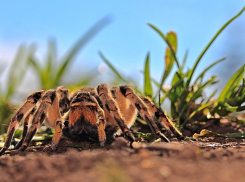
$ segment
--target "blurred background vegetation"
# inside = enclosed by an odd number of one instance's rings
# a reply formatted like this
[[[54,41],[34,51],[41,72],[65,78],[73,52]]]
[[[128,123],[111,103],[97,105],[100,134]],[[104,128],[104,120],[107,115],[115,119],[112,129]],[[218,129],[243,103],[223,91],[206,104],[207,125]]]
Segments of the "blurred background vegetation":
[[[36,49],[36,44],[29,45],[31,46],[20,45],[8,74],[8,79],[6,83],[6,89],[0,89],[0,135],[6,131],[12,115],[16,108],[12,103],[13,98],[18,92],[18,88],[23,80],[28,68],[31,67],[36,75],[39,89],[44,90],[55,88],[60,85],[64,85],[71,91],[80,88],[84,86],[88,86],[93,79],[98,76],[98,72],[91,70],[87,75],[77,76],[76,80],[71,80],[67,83],[63,80],[64,76],[68,75],[72,72],[69,68],[79,52],[93,37],[111,21],[109,17],[105,17],[98,22],[92,27],[81,37],[74,44],[59,60],[58,58],[56,44],[55,40],[48,40],[48,47],[46,55],[42,61],[38,60],[35,53]],[[0,74],[4,71],[3,67]],[[88,71],[84,69],[80,71]],[[40,62],[44,63],[42,66]],[[35,83],[29,83],[30,85]]]
[[[71,91],[84,86],[93,86],[99,83],[99,77],[101,73],[105,72],[105,69],[109,69],[110,79],[106,80],[108,85],[116,85],[127,84],[132,86],[139,95],[145,95],[152,99],[156,105],[164,109],[163,104],[167,99],[170,106],[169,117],[175,122],[178,127],[194,131],[199,127],[209,120],[220,119],[227,116],[232,112],[236,112],[245,110],[244,101],[245,103],[245,63],[241,66],[233,65],[229,65],[233,61],[228,62],[226,67],[219,67],[219,63],[224,61],[226,57],[221,58],[211,63],[201,64],[206,66],[197,73],[196,69],[202,58],[219,34],[234,20],[241,15],[245,8],[245,6],[239,13],[224,24],[218,31],[199,55],[192,66],[186,64],[188,57],[188,51],[186,51],[184,58],[180,60],[177,56],[178,44],[177,32],[171,31],[165,34],[153,24],[148,23],[149,27],[158,34],[163,41],[168,45],[164,51],[165,57],[164,62],[165,66],[161,73],[161,80],[155,80],[151,75],[150,69],[151,59],[151,52],[146,53],[146,59],[141,61],[144,68],[141,72],[143,80],[143,88],[139,83],[134,76],[126,75],[119,73],[124,70],[116,68],[110,60],[101,51],[99,54],[101,58],[108,67],[102,66],[97,70],[96,68],[89,70],[85,67],[81,68],[77,74],[69,78],[70,75],[74,74],[71,68],[78,54],[93,37],[111,22],[110,17],[105,17],[93,26],[82,36],[62,55],[58,55],[56,42],[53,38],[48,41],[48,46],[46,54],[41,61],[36,54],[36,44],[31,44],[30,46],[20,45],[8,74],[4,89],[0,87],[0,133],[5,132],[12,115],[17,106],[15,99],[23,101],[28,96],[21,94],[20,88],[23,80],[27,73],[27,69],[31,69],[36,79],[35,83],[29,82],[28,85],[38,84],[39,89],[47,90],[62,85],[66,86]],[[234,47],[234,50],[228,49],[235,56],[228,59],[241,60],[241,64],[245,62]],[[207,72],[213,67],[216,67],[217,71],[211,76],[207,76]],[[222,87],[218,94],[216,89],[209,90],[212,85],[215,88]],[[0,76],[7,70],[2,66],[0,72]],[[232,72],[232,77],[226,77],[226,72]],[[238,41],[239,37],[234,36],[233,41]],[[170,85],[166,86],[166,80],[170,80]],[[220,72],[220,78],[217,78],[216,72]],[[218,85],[220,79],[223,85]],[[245,122],[242,120],[234,119],[240,122]]]
[[[212,121],[219,120],[225,117],[229,117],[231,113],[243,111],[245,110],[245,63],[240,67],[231,65],[231,69],[225,71],[234,74],[229,78],[225,77],[225,82],[223,81],[223,87],[217,95],[217,89],[207,95],[207,91],[211,86],[216,85],[219,81],[216,74],[212,75],[207,79],[206,74],[211,68],[215,66],[222,70],[219,66],[220,62],[224,61],[226,57],[221,58],[210,64],[205,65],[205,67],[194,76],[196,69],[202,58],[215,40],[228,25],[242,14],[245,9],[245,6],[240,12],[225,23],[217,32],[202,51],[194,63],[194,65],[186,69],[186,62],[188,58],[188,50],[181,62],[177,57],[177,48],[178,44],[177,35],[175,32],[171,31],[164,35],[164,33],[155,26],[149,23],[147,24],[159,34],[162,39],[167,45],[165,52],[165,68],[162,73],[162,77],[160,82],[152,78],[150,74],[150,52],[146,55],[144,71],[142,71],[144,78],[144,88],[142,93],[135,83],[131,83],[131,84],[139,94],[145,95],[151,98],[151,100],[155,102],[155,104],[161,107],[164,101],[168,99],[170,102],[170,110],[169,117],[174,120],[177,126],[194,132],[208,121]],[[101,57],[104,61],[121,81],[127,84],[131,82],[124,78],[104,55],[100,53]],[[171,86],[167,87],[165,85],[166,79],[172,79]],[[177,66],[177,70],[173,70],[174,63]],[[175,73],[173,77],[170,78],[172,70]],[[240,119],[232,118],[238,121]],[[240,120],[239,122],[244,122],[244,120]],[[153,90],[155,86],[156,91]],[[235,67],[238,70],[234,70]]]

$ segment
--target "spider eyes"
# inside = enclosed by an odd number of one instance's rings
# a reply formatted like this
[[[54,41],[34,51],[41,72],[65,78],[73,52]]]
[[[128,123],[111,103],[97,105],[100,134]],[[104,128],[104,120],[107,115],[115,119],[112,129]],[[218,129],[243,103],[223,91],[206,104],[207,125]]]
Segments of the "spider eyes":
[[[90,95],[87,93],[79,93],[77,96],[77,98],[90,98]]]
[[[68,91],[66,90],[59,90],[60,92],[67,95],[68,93]]]
[[[75,98],[80,99],[90,99],[90,94],[88,93],[78,93],[75,97]]]

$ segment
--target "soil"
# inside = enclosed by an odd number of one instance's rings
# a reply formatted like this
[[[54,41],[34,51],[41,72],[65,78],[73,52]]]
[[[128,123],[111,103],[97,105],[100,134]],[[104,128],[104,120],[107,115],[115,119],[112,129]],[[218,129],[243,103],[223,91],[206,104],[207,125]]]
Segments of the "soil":
[[[244,167],[245,161],[245,139],[224,138],[220,137],[216,138],[205,138],[194,141],[188,138],[184,141],[178,142],[173,138],[169,144],[161,142],[155,143],[151,145],[147,144],[135,143],[134,149],[129,147],[127,141],[122,137],[118,137],[113,143],[102,148],[95,142],[74,142],[63,139],[59,145],[57,151],[52,151],[50,147],[51,139],[44,142],[35,142],[23,152],[19,152],[15,150],[8,150],[5,155],[0,157],[0,182],[19,181],[31,182],[36,181],[55,181],[63,182],[68,181],[104,182],[125,181],[129,182],[148,181],[155,182],[159,181],[176,182],[180,181],[183,182],[220,182],[228,182],[232,181],[241,182],[245,181]],[[230,123],[220,123],[212,127],[208,126],[210,130],[217,131],[239,131],[239,127],[235,127]],[[182,133],[189,133],[185,131]]]

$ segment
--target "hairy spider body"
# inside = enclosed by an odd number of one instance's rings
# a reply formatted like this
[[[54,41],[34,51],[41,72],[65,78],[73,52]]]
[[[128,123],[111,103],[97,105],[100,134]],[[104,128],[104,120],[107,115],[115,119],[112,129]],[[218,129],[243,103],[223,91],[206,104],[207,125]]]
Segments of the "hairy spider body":
[[[138,112],[145,120],[146,120],[153,133],[157,135],[164,141],[170,141],[161,133],[153,119],[155,116],[160,122],[160,123],[173,133],[179,140],[184,138],[178,130],[168,119],[162,110],[156,106],[149,98],[136,95],[133,89],[128,86],[122,86],[110,88],[105,84],[99,84],[96,89],[94,88],[82,88],[69,96],[69,91],[62,86],[57,88],[56,90],[40,91],[35,92],[28,97],[26,101],[17,111],[13,116],[7,133],[7,137],[4,146],[0,151],[0,155],[3,155],[10,145],[14,133],[22,119],[24,119],[24,124],[21,141],[14,147],[22,151],[27,148],[36,132],[43,122],[50,127],[55,129],[55,133],[52,141],[51,148],[55,150],[62,135],[63,135],[74,140],[85,140],[89,138],[97,139],[100,143],[101,146],[104,146],[105,142],[114,138],[113,136],[123,134],[132,143],[135,139],[129,129],[134,123]],[[28,130],[28,125],[32,120],[32,123]]]

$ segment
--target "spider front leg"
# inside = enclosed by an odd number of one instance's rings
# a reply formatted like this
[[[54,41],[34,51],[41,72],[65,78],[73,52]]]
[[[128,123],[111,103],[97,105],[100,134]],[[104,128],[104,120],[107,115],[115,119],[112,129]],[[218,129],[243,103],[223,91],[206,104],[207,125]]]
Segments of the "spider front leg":
[[[33,113],[34,114],[36,109],[34,107],[32,110],[27,116],[24,120],[23,129],[21,140],[16,144],[14,148],[17,149],[19,149],[23,143],[24,140],[26,136],[28,130],[28,126],[33,117]]]
[[[25,139],[22,145],[19,149],[20,151],[24,151],[29,145],[38,128],[41,126],[45,119],[46,121],[46,123],[52,127],[54,127],[56,120],[61,117],[59,110],[58,99],[55,90],[50,90],[46,92],[41,101],[41,103],[33,118],[33,121],[31,126],[29,129]]]
[[[91,96],[91,98],[96,104],[96,109],[98,116],[98,120],[97,124],[98,128],[98,134],[100,145],[100,146],[104,146],[106,141],[105,126],[106,124],[104,111],[102,109],[94,96]]]
[[[143,97],[140,97],[145,103],[148,107],[148,109],[150,113],[153,117],[156,117],[159,122],[160,120],[160,124],[168,130],[172,132],[176,137],[179,140],[183,140],[184,138],[182,134],[168,118],[162,110],[162,109],[157,107],[149,98],[145,97],[141,96]]]
[[[135,140],[134,136],[133,135],[128,128],[126,124],[126,123],[122,117],[120,112],[119,111],[118,106],[116,102],[112,97],[109,87],[105,84],[99,84],[97,88],[97,92],[101,101],[103,104],[103,108],[108,110],[108,111],[110,114],[115,120],[125,136],[126,136],[131,143],[132,144]]]
[[[51,149],[54,150],[56,150],[58,144],[62,135],[62,127],[63,129],[62,125],[62,121],[61,118],[58,118],[55,125],[55,133],[52,139]]]
[[[162,133],[161,132],[154,121],[150,114],[148,110],[148,108],[145,104],[140,98],[140,97],[136,95],[131,87],[127,86],[121,86],[119,87],[122,94],[136,107],[139,112],[139,113],[146,121],[150,127],[152,132],[158,136],[163,140],[167,142],[169,142],[169,139]]]
[[[37,102],[41,99],[44,93],[44,91],[37,91],[30,95],[25,102],[17,111],[13,116],[10,123],[7,134],[6,140],[4,146],[1,150],[0,152],[0,156],[4,154],[5,152],[9,147],[10,146],[13,135],[19,124],[22,119],[22,118],[26,118],[30,113],[36,106]],[[26,129],[24,125],[24,131],[22,132],[26,132],[27,128]],[[22,134],[22,140],[25,136],[25,134]]]
[[[59,142],[63,133],[64,132],[69,133],[68,123],[69,117],[70,112],[68,112],[70,111],[66,112],[62,118],[58,118],[55,124],[55,133],[52,139],[51,149],[54,150],[56,150]]]

